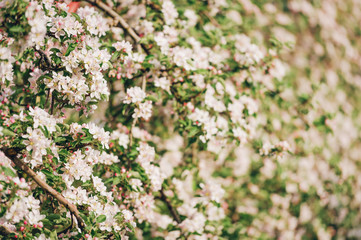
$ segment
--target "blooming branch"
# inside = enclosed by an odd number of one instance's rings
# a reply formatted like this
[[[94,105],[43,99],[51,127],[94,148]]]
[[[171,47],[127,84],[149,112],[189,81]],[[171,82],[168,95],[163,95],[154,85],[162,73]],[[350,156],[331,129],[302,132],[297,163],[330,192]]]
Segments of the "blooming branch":
[[[85,226],[84,222],[78,210],[75,205],[71,203],[67,200],[58,192],[41,179],[37,174],[24,163],[19,159],[15,156],[18,154],[18,149],[8,148],[4,148],[0,150],[17,166],[17,167],[23,171],[29,176],[42,188],[55,198],[70,211],[74,215],[77,220],[78,224],[78,227],[83,230]]]
[[[148,54],[149,54],[149,50],[144,44],[140,43],[141,38],[139,36],[134,30],[132,27],[130,27],[128,23],[116,12],[110,7],[106,4],[104,3],[100,0],[84,0],[87,2],[96,6],[100,9],[102,10],[114,19],[116,20],[116,23],[120,25],[132,38],[137,44],[140,44],[144,51]]]

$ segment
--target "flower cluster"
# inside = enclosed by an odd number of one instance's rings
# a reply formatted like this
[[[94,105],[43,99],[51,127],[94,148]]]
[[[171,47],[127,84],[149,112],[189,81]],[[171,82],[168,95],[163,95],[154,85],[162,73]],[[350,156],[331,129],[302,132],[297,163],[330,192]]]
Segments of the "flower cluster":
[[[244,0],[236,1],[213,0],[207,1],[91,1],[76,2],[45,0],[6,0],[0,3],[0,236],[21,239],[155,239],[317,239],[360,238],[361,203],[360,152],[360,97],[356,90],[360,88],[360,34],[361,4],[353,0],[325,0],[315,1],[297,0],[274,2]]]
[[[146,96],[146,93],[139,87],[134,87],[127,89],[127,93],[126,98],[123,103],[129,104],[133,104],[137,105],[132,116],[134,119],[143,118],[144,120],[148,120],[151,117],[152,113],[152,105],[151,101],[144,101]]]

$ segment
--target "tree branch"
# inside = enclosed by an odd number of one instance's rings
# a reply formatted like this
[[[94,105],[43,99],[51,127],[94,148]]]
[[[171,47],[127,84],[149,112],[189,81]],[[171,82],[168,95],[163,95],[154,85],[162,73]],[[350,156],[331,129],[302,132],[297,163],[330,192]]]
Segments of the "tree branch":
[[[84,0],[87,2],[94,5],[105,12],[110,16],[115,19],[120,26],[122,28],[128,33],[135,42],[141,45],[146,54],[149,54],[149,50],[144,44],[140,43],[141,38],[139,36],[119,14],[106,4],[104,3],[100,0]]]
[[[2,225],[0,225],[0,236],[7,236],[11,234],[15,234],[16,236],[16,232],[10,230],[6,227]]]
[[[79,228],[83,230],[85,226],[85,225],[82,218],[81,218],[80,214],[75,205],[66,200],[62,195],[50,186],[45,182],[31,169],[24,163],[19,159],[16,156],[18,152],[18,151],[12,148],[7,148],[9,149],[1,149],[8,158],[19,168],[23,171],[35,181],[39,186],[45,190],[51,195],[54,197],[72,213],[76,218],[77,219]]]
[[[67,227],[61,231],[57,233],[58,236],[69,231],[73,226],[73,215],[71,212],[70,216],[71,214],[71,224]]]
[[[164,193],[163,187],[160,191],[161,196],[160,199],[164,202],[165,202],[170,212],[174,219],[178,224],[181,223],[181,220],[175,208],[173,208],[173,207],[169,201]]]

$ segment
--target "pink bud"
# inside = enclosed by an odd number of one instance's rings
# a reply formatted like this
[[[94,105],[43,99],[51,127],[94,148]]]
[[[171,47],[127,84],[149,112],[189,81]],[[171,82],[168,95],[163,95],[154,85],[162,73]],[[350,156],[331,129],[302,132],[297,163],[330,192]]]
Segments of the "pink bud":
[[[20,227],[20,231],[24,231],[25,227],[21,226],[23,227]]]

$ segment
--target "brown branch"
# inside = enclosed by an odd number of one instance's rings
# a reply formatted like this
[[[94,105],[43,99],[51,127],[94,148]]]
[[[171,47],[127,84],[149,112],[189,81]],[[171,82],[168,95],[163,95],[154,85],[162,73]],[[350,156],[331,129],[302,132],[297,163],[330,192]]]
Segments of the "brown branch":
[[[105,12],[110,16],[115,19],[120,26],[122,28],[127,32],[136,43],[140,44],[143,49],[145,52],[145,53],[149,54],[149,50],[148,49],[144,44],[140,43],[141,38],[139,36],[119,14],[106,4],[104,3],[100,0],[84,0],[87,2],[94,5]]]
[[[142,89],[145,93],[146,89],[146,76],[143,75],[142,84]]]
[[[53,93],[52,96],[51,103],[50,112],[51,116],[53,113],[54,105],[54,101],[55,99]]]
[[[11,234],[15,234],[16,236],[16,232],[13,231],[2,225],[0,225],[0,236],[7,236]]]
[[[174,209],[170,202],[167,198],[165,194],[164,193],[163,187],[160,191],[161,196],[160,199],[164,202],[165,202],[170,212],[174,219],[178,224],[181,223],[181,220],[178,214],[178,213],[175,208]]]
[[[135,126],[138,118],[135,118],[133,121],[133,122],[130,129],[130,135],[129,148],[131,151],[131,147],[133,143],[133,129]]]
[[[46,107],[49,99],[50,93],[50,89],[48,89],[47,94],[46,100],[44,106],[44,110]]]
[[[207,17],[213,25],[217,27],[217,28],[221,28],[221,25],[210,15],[209,14],[207,11],[201,11],[200,13]]]
[[[71,224],[67,227],[61,231],[56,234],[59,236],[61,234],[65,233],[70,230],[73,226],[73,215],[71,212],[70,216],[71,214]]]
[[[9,149],[1,149],[8,158],[19,168],[23,171],[35,181],[39,186],[45,190],[51,195],[54,197],[72,213],[76,218],[77,219],[79,228],[83,230],[85,226],[85,225],[82,218],[81,218],[80,214],[75,205],[66,200],[62,195],[50,186],[45,182],[31,169],[24,163],[19,159],[16,156],[18,152],[16,148],[16,150],[12,148],[7,148]]]

